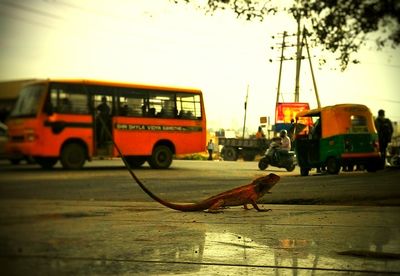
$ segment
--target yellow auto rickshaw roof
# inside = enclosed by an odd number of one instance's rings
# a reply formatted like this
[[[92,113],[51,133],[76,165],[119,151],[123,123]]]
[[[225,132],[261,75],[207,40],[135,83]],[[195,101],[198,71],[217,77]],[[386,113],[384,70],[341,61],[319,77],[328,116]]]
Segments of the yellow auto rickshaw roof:
[[[359,112],[370,112],[369,108],[367,106],[360,104],[336,104],[338,105],[327,106],[320,108],[313,109],[309,110],[305,110],[300,112],[296,114],[296,118],[301,117],[310,117],[319,115],[319,114],[331,111],[342,112],[356,111]]]
[[[359,132],[365,132],[376,133],[376,131],[373,120],[372,114],[367,106],[360,104],[338,104],[336,105],[328,106],[324,107],[300,112],[296,115],[296,119],[302,117],[306,117],[321,116],[322,130],[322,137],[327,137],[340,134]],[[361,116],[365,118],[365,125],[361,126],[355,125],[353,120],[357,116]]]

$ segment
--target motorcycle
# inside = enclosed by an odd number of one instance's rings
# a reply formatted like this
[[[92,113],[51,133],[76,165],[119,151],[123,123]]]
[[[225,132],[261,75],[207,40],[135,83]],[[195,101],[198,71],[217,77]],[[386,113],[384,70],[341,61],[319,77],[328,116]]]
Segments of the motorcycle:
[[[276,142],[271,142],[270,146],[269,146],[264,157],[259,160],[258,166],[260,170],[265,170],[269,165],[274,166],[280,168],[284,168],[289,172],[293,171],[295,168],[297,162],[296,161],[295,153],[293,151],[285,152],[280,150],[280,145]]]

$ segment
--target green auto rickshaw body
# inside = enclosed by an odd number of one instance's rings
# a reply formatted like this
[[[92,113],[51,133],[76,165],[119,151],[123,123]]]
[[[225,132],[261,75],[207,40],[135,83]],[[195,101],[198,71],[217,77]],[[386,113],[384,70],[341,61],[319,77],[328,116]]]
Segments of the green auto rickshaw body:
[[[302,175],[308,175],[309,170],[313,168],[326,168],[328,173],[337,174],[341,167],[348,167],[356,165],[362,165],[369,171],[375,171],[380,168],[381,164],[378,141],[378,135],[374,125],[373,117],[368,107],[358,104],[340,104],[301,112],[296,115],[296,123],[294,145],[298,163],[300,167]]]

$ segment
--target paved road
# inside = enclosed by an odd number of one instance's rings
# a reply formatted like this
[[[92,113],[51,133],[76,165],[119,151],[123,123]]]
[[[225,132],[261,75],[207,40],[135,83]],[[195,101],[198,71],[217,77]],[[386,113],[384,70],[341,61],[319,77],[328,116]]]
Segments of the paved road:
[[[268,168],[265,172],[258,170],[256,162],[183,161],[175,160],[170,170],[152,170],[147,165],[135,171],[150,189],[163,198],[173,201],[186,202],[196,201],[233,187],[245,184],[255,177],[266,173],[273,172],[281,176],[281,181],[273,190],[273,194],[265,196],[263,202],[268,203],[291,204],[335,204],[358,205],[400,205],[400,187],[399,183],[400,169],[388,169],[376,173],[358,172],[346,173],[342,172],[338,175],[323,175],[314,173],[307,177],[301,177],[298,170],[289,173],[282,169]],[[41,199],[74,200],[138,201],[151,201],[132,181],[129,174],[119,159],[112,160],[99,160],[88,163],[82,171],[65,171],[58,166],[53,170],[49,171],[41,170],[37,165],[28,165],[12,166],[5,163],[0,163],[0,199]]]
[[[399,205],[399,170],[387,170],[372,174],[360,172],[300,177],[298,172],[288,173],[283,170],[266,171],[276,173],[282,176],[280,183],[274,187],[273,194],[266,197],[264,202],[309,203],[318,203],[312,206],[298,205],[265,205],[261,208],[272,208],[271,212],[244,211],[241,207],[229,208],[222,213],[212,214],[202,212],[184,213],[168,209],[152,201],[135,186],[120,160],[92,162],[82,171],[65,171],[58,167],[52,171],[44,171],[33,165],[11,166],[2,164],[0,168],[0,267],[5,275],[113,275],[117,274],[140,275],[321,275],[367,275],[400,274],[400,234],[399,207],[351,206],[340,206],[334,204],[375,204]],[[189,201],[196,200],[223,190],[246,183],[257,175],[266,173],[258,171],[256,162],[226,162],[176,161],[170,170],[152,170],[147,167],[137,170],[137,174],[153,190],[165,198],[176,201]],[[335,203],[331,206],[318,205],[326,202]]]

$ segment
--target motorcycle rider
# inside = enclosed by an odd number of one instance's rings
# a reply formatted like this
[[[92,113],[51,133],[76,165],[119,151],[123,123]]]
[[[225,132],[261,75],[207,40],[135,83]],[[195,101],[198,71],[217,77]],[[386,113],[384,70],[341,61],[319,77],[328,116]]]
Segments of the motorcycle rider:
[[[291,141],[287,134],[287,131],[284,129],[280,131],[281,144],[280,149],[283,151],[290,151],[291,147]]]
[[[287,131],[284,129],[280,131],[280,133],[279,137],[281,138],[280,145],[279,149],[276,152],[275,157],[278,162],[280,162],[282,157],[285,156],[285,157],[288,156],[288,152],[290,151],[291,147],[291,141],[287,134]]]
[[[261,158],[259,162],[258,166],[260,170],[264,170],[270,165],[275,166],[281,168],[286,168],[286,170],[290,172],[294,170],[295,166],[296,166],[295,161],[294,153],[290,152],[291,148],[291,141],[286,130],[281,130],[278,137],[273,138],[266,153],[265,157]]]

